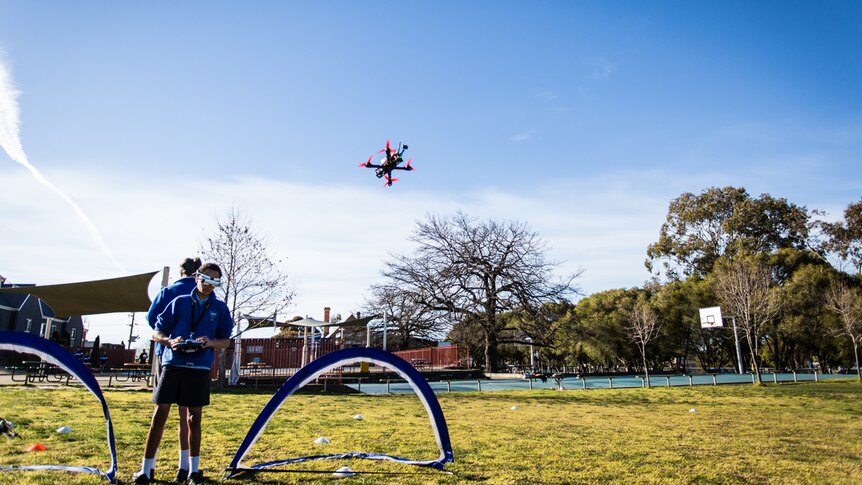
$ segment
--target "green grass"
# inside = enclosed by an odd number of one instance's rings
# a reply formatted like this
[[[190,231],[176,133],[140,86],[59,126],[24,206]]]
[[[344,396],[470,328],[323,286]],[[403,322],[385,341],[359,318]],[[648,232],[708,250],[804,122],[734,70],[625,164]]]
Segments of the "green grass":
[[[343,483],[457,483],[468,481],[495,483],[573,483],[596,482],[654,483],[862,483],[862,385],[851,380],[756,386],[747,385],[575,391],[515,391],[451,394],[438,396],[448,424],[456,461],[448,466],[454,476],[394,463],[365,460],[311,462],[288,467],[294,469],[333,471],[344,464],[361,471],[402,472],[396,475],[360,475]],[[300,394],[288,398],[244,462],[248,464],[313,454],[355,451],[376,452],[421,459],[438,457],[427,415],[415,395],[345,396]],[[84,389],[0,387],[1,416],[14,422],[23,439],[13,441],[0,436],[0,465],[60,463],[108,468],[104,422],[97,401]],[[214,393],[212,406],[205,408],[202,467],[210,478],[219,478],[270,394]],[[116,433],[120,476],[125,483],[139,466],[152,407],[148,392],[106,391]],[[94,476],[56,472],[0,472],[0,483],[101,483]],[[169,422],[158,459],[159,478],[170,479],[176,470],[176,414]],[[333,481],[328,474],[269,472],[247,478],[246,483],[309,483]],[[41,453],[24,453],[26,445],[41,441],[49,450]],[[67,424],[75,432],[62,436],[53,430]],[[324,446],[312,444],[318,436],[326,436],[333,442]],[[353,420],[354,414],[363,414],[365,420]]]

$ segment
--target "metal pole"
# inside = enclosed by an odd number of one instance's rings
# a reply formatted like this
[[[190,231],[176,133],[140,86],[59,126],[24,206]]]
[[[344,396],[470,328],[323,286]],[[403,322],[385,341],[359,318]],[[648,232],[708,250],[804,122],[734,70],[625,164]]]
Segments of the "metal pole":
[[[308,327],[303,327],[303,339],[302,362],[302,367],[306,366],[307,358],[308,336]]]
[[[134,323],[135,317],[135,312],[131,312],[131,319],[130,330],[127,348],[131,350],[131,346],[133,338],[133,334],[135,322]]]
[[[232,362],[231,369],[231,380],[235,382],[235,385],[239,385],[239,379],[241,372],[242,353],[241,332],[234,337],[234,353],[233,357],[236,364],[236,375],[233,375],[234,367]],[[247,323],[246,329],[247,331],[251,323],[248,318],[240,314],[237,318],[237,329],[239,327],[241,320],[245,318]]]
[[[735,323],[735,316],[731,316],[732,323],[734,335],[735,343],[736,350],[738,362],[738,370],[740,375],[744,373],[743,370],[743,365],[739,340],[738,336],[737,327]]]
[[[386,311],[384,311],[383,314],[384,327],[383,328],[383,350],[387,350],[387,330],[388,324]]]
[[[152,332],[149,341],[150,339],[150,347],[149,356],[151,363],[151,374],[154,388],[159,383],[161,367],[160,356],[156,356],[156,345],[154,341],[152,341]],[[161,288],[167,287],[169,282],[170,268],[169,266],[163,266]]]
[[[163,267],[162,278],[161,287],[163,288],[167,286],[168,286],[169,280],[170,268],[169,266],[165,266]]]

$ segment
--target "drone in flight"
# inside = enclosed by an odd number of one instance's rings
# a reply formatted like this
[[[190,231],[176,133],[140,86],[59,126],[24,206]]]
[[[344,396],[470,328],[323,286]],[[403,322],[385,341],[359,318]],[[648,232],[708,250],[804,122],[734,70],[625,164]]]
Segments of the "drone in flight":
[[[377,178],[385,178],[386,182],[385,186],[391,186],[393,182],[400,180],[392,177],[393,170],[400,170],[411,171],[415,169],[411,166],[411,159],[408,159],[405,166],[398,166],[404,162],[403,155],[409,146],[399,143],[397,151],[392,149],[388,140],[385,147],[376,153],[385,153],[385,158],[381,159],[379,164],[372,164],[373,154],[366,162],[359,165],[359,167],[374,168]]]

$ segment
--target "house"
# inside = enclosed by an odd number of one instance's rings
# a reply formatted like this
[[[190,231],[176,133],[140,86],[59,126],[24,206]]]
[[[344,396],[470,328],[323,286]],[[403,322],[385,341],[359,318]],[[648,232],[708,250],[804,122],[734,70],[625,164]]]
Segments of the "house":
[[[60,318],[55,315],[53,310],[42,299],[30,294],[0,293],[0,331],[21,331],[48,338],[67,347],[82,347],[85,338],[82,318],[78,316],[64,317]],[[26,284],[7,284],[5,278],[0,277],[0,288],[34,286]]]

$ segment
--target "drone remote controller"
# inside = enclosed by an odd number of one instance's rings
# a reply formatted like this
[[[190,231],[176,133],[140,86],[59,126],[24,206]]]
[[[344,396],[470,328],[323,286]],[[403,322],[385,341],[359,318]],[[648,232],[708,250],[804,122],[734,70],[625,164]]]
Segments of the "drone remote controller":
[[[204,348],[204,343],[196,340],[187,340],[177,344],[175,350],[184,353],[196,353],[202,351]]]

